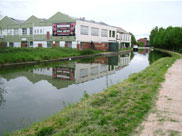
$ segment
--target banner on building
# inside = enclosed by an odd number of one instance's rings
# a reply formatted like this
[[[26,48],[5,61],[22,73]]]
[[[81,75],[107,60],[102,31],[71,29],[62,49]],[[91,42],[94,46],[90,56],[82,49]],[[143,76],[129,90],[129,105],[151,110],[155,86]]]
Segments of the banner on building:
[[[61,23],[54,23],[53,26],[53,36],[75,36],[75,22],[65,22]]]

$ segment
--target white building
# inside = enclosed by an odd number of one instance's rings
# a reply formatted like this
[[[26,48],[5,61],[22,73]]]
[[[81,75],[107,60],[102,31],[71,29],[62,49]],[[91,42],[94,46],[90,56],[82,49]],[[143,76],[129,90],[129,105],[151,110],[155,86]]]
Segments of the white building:
[[[0,39],[1,47],[7,46],[16,47],[50,47],[55,46],[68,47],[80,49],[91,48],[101,50],[108,50],[112,46],[118,46],[118,44],[123,47],[129,47],[131,44],[131,37],[128,32],[120,28],[113,26],[108,25],[102,22],[89,21],[84,19],[77,19],[64,14],[59,12],[54,15],[48,19],[44,19],[38,18],[34,16],[29,17],[28,19],[24,21],[11,18],[6,16],[0,22]]]

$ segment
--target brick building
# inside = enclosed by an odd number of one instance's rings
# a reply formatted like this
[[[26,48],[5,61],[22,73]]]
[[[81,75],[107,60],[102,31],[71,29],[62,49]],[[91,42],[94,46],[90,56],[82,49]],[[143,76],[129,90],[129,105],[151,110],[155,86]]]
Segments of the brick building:
[[[149,46],[147,38],[141,38],[137,40],[137,42],[141,42],[144,43],[144,47],[148,47]]]

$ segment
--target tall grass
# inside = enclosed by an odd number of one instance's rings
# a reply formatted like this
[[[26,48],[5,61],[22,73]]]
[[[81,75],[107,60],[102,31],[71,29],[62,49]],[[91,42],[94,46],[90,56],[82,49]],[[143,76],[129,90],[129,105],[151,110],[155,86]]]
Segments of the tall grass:
[[[126,80],[122,82],[112,86],[104,91],[105,92],[95,94],[90,96],[85,93],[82,100],[74,106],[70,106],[56,115],[51,117],[45,121],[34,124],[33,126],[25,130],[17,131],[9,135],[22,136],[34,135],[36,136],[43,135],[66,136],[73,135],[80,136],[85,136],[89,135],[94,136],[126,136],[130,135],[143,120],[145,116],[149,111],[153,105],[155,101],[161,82],[164,81],[164,76],[169,67],[180,57],[174,56],[172,57],[168,57],[162,58],[158,60],[141,72],[132,75]]]
[[[53,48],[10,48],[0,49],[0,64],[11,63],[23,62],[32,61],[39,61],[44,60],[55,59],[65,57],[76,56],[92,54],[100,53],[100,51],[93,51],[95,50],[84,51],[86,50],[80,51],[76,49],[68,48],[59,47],[55,47]]]

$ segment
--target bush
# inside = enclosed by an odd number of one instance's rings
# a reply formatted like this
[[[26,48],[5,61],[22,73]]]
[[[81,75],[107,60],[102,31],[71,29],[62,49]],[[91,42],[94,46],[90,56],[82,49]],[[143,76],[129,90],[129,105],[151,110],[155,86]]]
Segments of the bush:
[[[50,135],[53,131],[54,130],[53,127],[45,127],[41,128],[41,130],[37,132],[37,136],[45,136]]]

